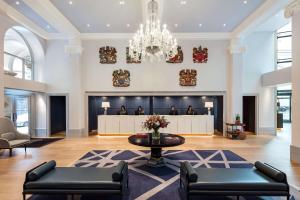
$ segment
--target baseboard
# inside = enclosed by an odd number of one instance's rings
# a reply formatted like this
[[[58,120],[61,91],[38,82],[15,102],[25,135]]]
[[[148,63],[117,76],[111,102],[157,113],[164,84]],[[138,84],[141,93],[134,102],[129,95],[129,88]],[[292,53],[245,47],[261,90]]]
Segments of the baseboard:
[[[67,137],[77,137],[88,136],[87,131],[86,133],[85,129],[69,129],[67,132]]]
[[[275,135],[276,133],[276,129],[273,127],[259,127],[258,133],[261,134]]]
[[[290,158],[293,162],[300,163],[300,147],[295,146],[291,145],[290,146]]]
[[[33,136],[36,137],[47,137],[47,129],[34,129],[34,133],[30,135],[33,137]]]

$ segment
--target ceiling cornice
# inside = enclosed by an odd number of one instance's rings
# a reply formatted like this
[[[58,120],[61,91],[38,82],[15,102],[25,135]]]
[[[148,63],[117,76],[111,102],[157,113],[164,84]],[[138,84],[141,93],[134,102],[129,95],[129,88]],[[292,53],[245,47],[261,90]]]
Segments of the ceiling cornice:
[[[192,40],[200,39],[203,40],[229,40],[231,35],[229,32],[208,32],[206,33],[173,33],[173,36],[177,38],[177,39]],[[111,39],[130,39],[133,37],[134,33],[83,33],[79,35],[82,40],[92,40]],[[55,38],[59,38],[58,36]]]
[[[79,37],[80,33],[76,28],[59,10],[48,0],[22,0],[30,7],[53,27],[59,32],[65,35],[66,38],[74,38]]]
[[[38,26],[22,14],[8,4],[2,0],[0,0],[0,9],[9,17],[14,20],[21,25],[22,25],[32,32],[45,39],[49,39],[49,33],[44,30]]]
[[[239,38],[244,37],[248,34],[252,32],[255,28],[263,22],[267,20],[267,19],[286,7],[289,4],[294,0],[266,0],[264,3],[249,16],[236,28],[233,31],[231,35],[232,38]]]

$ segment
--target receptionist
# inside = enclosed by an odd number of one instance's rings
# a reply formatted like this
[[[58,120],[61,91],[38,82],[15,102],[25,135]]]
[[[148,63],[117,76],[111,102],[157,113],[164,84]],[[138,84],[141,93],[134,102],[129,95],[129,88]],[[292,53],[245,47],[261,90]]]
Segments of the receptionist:
[[[191,105],[189,105],[187,111],[186,110],[186,115],[196,115],[197,114],[195,110],[193,109]]]
[[[169,111],[169,115],[178,115],[178,112],[174,106],[171,106],[171,110]]]
[[[119,110],[117,114],[120,115],[128,115],[128,113],[124,105],[122,105],[120,111]]]
[[[144,110],[142,106],[139,106],[137,110],[135,110],[135,115],[144,115]]]

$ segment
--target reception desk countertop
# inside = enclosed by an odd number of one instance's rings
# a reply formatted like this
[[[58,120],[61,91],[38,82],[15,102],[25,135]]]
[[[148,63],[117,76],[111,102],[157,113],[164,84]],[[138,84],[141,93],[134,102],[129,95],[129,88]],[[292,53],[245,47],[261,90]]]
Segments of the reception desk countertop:
[[[205,135],[214,133],[214,116],[212,115],[164,115],[168,122],[170,122],[167,128],[161,129],[159,130],[162,132],[176,134],[205,134]],[[141,115],[137,116],[133,115],[98,115],[98,133],[103,135],[108,134],[106,135],[115,134],[126,134],[143,133],[150,132],[142,128],[142,124],[148,117],[148,115]]]

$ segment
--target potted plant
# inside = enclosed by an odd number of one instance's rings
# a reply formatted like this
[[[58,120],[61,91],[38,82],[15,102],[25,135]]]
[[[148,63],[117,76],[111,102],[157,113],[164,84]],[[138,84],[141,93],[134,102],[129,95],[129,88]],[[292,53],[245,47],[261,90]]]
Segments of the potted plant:
[[[152,139],[160,139],[160,135],[159,130],[161,128],[166,128],[168,126],[169,122],[168,123],[164,116],[154,115],[150,116],[149,116],[147,120],[144,122],[143,123],[143,128],[147,129],[148,130],[153,130],[152,135]]]
[[[241,123],[240,116],[239,114],[236,114],[236,115],[235,119],[236,118],[235,122],[236,124],[240,124]]]

